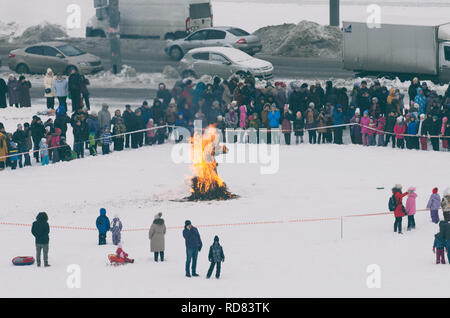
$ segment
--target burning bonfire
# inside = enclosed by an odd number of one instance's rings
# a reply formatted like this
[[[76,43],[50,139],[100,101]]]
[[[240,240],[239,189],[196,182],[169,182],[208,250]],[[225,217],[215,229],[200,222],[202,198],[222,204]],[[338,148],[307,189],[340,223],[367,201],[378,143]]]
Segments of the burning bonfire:
[[[223,200],[233,199],[237,197],[229,192],[225,183],[219,176],[217,172],[217,163],[215,157],[220,154],[226,154],[229,150],[224,146],[218,146],[219,138],[216,130],[213,126],[209,126],[202,134],[195,133],[193,138],[191,138],[191,156],[193,163],[191,168],[192,168],[194,175],[191,180],[191,196],[185,199],[189,201],[200,201]]]

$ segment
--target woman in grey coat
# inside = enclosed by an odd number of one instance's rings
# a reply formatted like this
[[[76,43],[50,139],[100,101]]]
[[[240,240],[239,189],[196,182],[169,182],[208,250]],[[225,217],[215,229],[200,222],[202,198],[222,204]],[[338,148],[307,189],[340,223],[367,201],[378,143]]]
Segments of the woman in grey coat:
[[[18,90],[17,92],[19,82],[13,74],[10,74],[8,80],[7,87],[8,85],[8,94],[9,104],[11,107],[15,105],[17,107],[19,107],[19,95]]]
[[[21,75],[19,78],[19,81],[17,90],[19,97],[19,101],[20,107],[31,107],[31,101],[30,90],[32,86],[30,81],[26,80],[25,76]]]
[[[155,217],[155,219],[150,229],[149,234],[149,238],[151,242],[151,250],[154,254],[155,263],[158,262],[158,254],[160,257],[162,263],[164,260],[165,241],[166,227],[162,218],[162,213],[158,213]]]

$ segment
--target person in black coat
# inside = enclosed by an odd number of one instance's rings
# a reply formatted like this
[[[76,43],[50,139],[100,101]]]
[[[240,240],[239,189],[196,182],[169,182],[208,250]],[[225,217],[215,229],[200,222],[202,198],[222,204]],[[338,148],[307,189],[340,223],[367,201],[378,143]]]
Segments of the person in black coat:
[[[81,93],[83,82],[83,77],[76,71],[78,70],[73,69],[69,77],[68,86],[70,95],[72,102],[72,112],[76,112],[77,110],[81,108]]]
[[[219,237],[215,236],[213,245],[211,246],[209,251],[208,258],[211,264],[207,274],[207,278],[208,280],[211,276],[215,266],[216,268],[216,278],[218,279],[220,278],[221,268],[221,263],[224,262],[225,258],[224,254],[223,249],[219,242]]]
[[[134,115],[134,114],[131,109],[131,106],[129,105],[125,105],[126,108],[122,115],[123,120],[125,125],[127,134],[125,136],[125,148],[130,148],[130,134],[128,133],[132,132],[131,128]]]
[[[39,146],[41,139],[45,137],[46,133],[46,131],[41,119],[37,116],[34,116],[30,127],[31,131],[31,133],[34,149],[33,147],[34,152],[33,154],[36,159],[36,162],[39,162]]]
[[[430,124],[429,128],[429,132],[430,136],[438,136],[440,135],[441,125],[440,121],[439,121],[437,116],[433,116],[432,118],[432,122]],[[439,151],[439,138],[431,138],[431,142],[433,150],[435,151]]]
[[[60,160],[63,161],[70,161],[73,159],[72,156],[72,151],[70,147],[66,142],[66,138],[62,136],[61,135],[60,142],[60,148],[58,148],[59,156]]]
[[[8,87],[5,81],[1,78],[0,79],[0,108],[5,108],[7,107],[7,103],[6,96],[8,92]]]
[[[50,227],[49,227],[47,214],[44,212],[40,212],[37,216],[35,221],[32,225],[31,232],[35,238],[36,250],[36,258],[37,266],[40,267],[41,265],[41,252],[43,249],[44,265],[45,267],[49,267],[51,265],[48,262],[49,238]]]

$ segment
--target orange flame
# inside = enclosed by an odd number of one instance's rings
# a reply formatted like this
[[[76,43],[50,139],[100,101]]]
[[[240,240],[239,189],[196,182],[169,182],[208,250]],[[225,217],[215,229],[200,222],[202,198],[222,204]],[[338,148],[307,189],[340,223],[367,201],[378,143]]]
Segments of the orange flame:
[[[192,170],[196,179],[196,186],[192,187],[191,192],[199,192],[202,194],[207,194],[210,190],[218,188],[225,187],[225,183],[219,176],[217,172],[217,164],[215,157],[219,139],[216,128],[214,126],[210,126],[202,133],[195,132],[193,137],[191,139],[191,158],[193,163],[191,167]],[[226,152],[226,148],[223,146],[223,152]]]

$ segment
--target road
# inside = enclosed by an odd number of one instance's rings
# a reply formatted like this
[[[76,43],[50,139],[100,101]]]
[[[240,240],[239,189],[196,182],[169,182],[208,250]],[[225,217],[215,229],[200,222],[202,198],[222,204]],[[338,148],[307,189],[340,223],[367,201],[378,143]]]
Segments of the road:
[[[272,56],[257,54],[256,57],[270,61],[275,67],[274,77],[282,79],[322,79],[337,78],[350,78],[354,77],[354,73],[343,69],[343,62],[337,59],[307,58]],[[160,40],[138,40],[122,39],[122,47],[123,63],[131,66],[139,72],[162,72],[166,65],[176,66],[177,62],[169,59],[164,52],[165,42]],[[101,58],[106,68],[110,69],[109,52],[109,44],[107,40],[96,38],[91,38],[87,39],[71,39],[70,42],[87,52],[97,55]],[[23,47],[25,45],[15,44],[3,43],[0,46],[0,58],[5,67],[7,64],[8,56],[10,51],[16,48]]]

